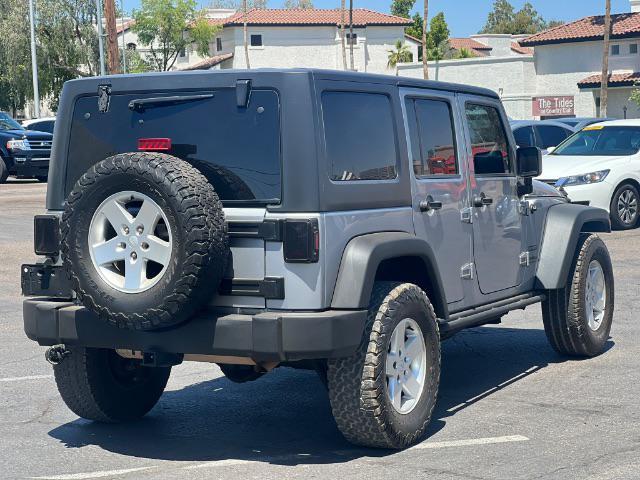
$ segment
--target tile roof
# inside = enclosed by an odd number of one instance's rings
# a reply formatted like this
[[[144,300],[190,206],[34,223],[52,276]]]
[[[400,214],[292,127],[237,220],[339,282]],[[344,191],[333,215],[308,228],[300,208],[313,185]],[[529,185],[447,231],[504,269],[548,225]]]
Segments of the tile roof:
[[[341,18],[341,9],[252,9],[247,12],[247,23],[251,25],[297,25],[329,25],[334,26],[340,24]],[[360,27],[371,25],[406,26],[410,25],[414,22],[409,19],[362,8],[353,9],[353,25]],[[244,21],[244,13],[239,11],[229,17],[222,19],[210,19],[211,24],[222,24],[226,26],[235,26],[242,25]],[[348,26],[348,11],[345,15],[345,21]]]
[[[450,38],[449,41],[451,48],[458,50],[464,48],[469,50],[490,51],[492,50],[492,47],[482,43],[470,38]]]
[[[116,28],[117,34],[119,34],[130,29],[135,23],[134,19],[123,23],[117,24]]]
[[[534,53],[534,49],[529,47],[524,47],[520,46],[518,42],[512,42],[511,46],[511,50],[516,53],[518,54],[525,55],[533,55]]]
[[[632,86],[636,84],[636,82],[640,81],[640,72],[628,72],[624,73],[614,73],[609,76],[609,86],[617,87]],[[582,89],[595,88],[599,88],[601,85],[602,74],[595,74],[584,79],[578,82],[578,87]]]
[[[197,63],[181,69],[179,69],[183,71],[200,70],[207,70],[220,63],[233,57],[235,55],[232,53],[228,53],[210,57],[203,60]]]
[[[531,36],[519,42],[521,46],[525,46],[530,47],[538,45],[586,41],[603,39],[604,35],[604,16],[590,16],[579,20],[556,27],[550,29]],[[620,38],[640,36],[640,13],[627,13],[612,15],[612,38]]]

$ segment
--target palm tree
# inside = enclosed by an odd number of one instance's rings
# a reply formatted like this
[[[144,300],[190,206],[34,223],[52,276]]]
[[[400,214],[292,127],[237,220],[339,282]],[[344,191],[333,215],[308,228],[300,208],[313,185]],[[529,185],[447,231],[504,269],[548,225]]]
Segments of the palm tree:
[[[606,0],[605,12],[604,33],[603,61],[602,66],[600,104],[600,118],[607,118],[608,91],[609,73],[610,33],[611,35],[611,0]]]
[[[456,60],[457,59],[461,59],[474,58],[475,54],[469,49],[465,48],[460,48],[455,55]]]
[[[354,54],[353,50],[354,46],[353,18],[353,0],[349,0],[349,24],[350,36],[349,40],[350,60],[350,68],[352,71],[355,70],[354,63]]]
[[[422,39],[423,51],[422,59],[423,67],[423,75],[424,79],[429,79],[428,66],[427,39],[428,19],[429,5],[428,0],[424,0],[424,10]]]
[[[396,70],[396,77],[398,74],[397,64],[401,63],[406,63],[412,61],[412,53],[409,47],[401,40],[397,40],[394,46],[395,48],[392,50],[388,50],[388,61],[387,66]]]
[[[345,39],[345,18],[346,0],[341,0],[341,10],[340,31],[341,45],[343,65],[343,70],[347,70],[346,48]]]
[[[250,70],[250,62],[249,55],[248,40],[247,17],[247,0],[242,0],[243,14],[243,35],[245,55],[246,64],[246,68]]]

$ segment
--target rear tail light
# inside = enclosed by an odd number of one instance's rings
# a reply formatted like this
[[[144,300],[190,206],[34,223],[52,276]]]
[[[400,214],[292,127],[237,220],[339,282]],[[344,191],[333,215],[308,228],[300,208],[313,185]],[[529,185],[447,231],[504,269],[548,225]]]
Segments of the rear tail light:
[[[58,256],[60,248],[59,233],[59,217],[55,215],[36,215],[34,218],[34,249],[36,254],[54,257]]]
[[[138,151],[167,151],[171,149],[172,143],[170,138],[139,138],[138,141]]]
[[[298,220],[287,219],[284,223],[284,233],[283,238],[284,258],[287,263],[314,263],[318,261],[320,241],[319,236],[318,222],[316,219]]]

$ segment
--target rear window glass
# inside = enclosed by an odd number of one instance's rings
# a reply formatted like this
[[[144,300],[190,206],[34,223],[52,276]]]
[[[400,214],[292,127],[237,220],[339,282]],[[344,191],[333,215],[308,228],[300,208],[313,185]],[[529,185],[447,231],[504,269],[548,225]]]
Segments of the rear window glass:
[[[539,148],[545,149],[558,146],[570,135],[569,131],[557,126],[540,125],[536,127],[537,129],[538,135],[540,138],[540,143]]]
[[[380,94],[349,92],[325,92],[322,96],[322,106],[327,157],[330,163],[330,178],[335,181],[387,180],[396,178],[397,155],[394,124],[390,100],[386,95]]]
[[[171,138],[172,149],[167,153],[187,161],[196,167],[209,179],[223,202],[278,203],[281,197],[281,162],[279,98],[274,90],[252,90],[248,108],[237,107],[236,92],[233,88],[204,92],[179,92],[112,95],[108,113],[97,113],[97,100],[95,96],[79,98],[75,106],[69,150],[69,164],[67,172],[67,193],[71,189],[79,177],[95,163],[117,153],[136,151],[139,138]],[[128,106],[131,100],[167,96],[194,95],[194,93],[214,93],[211,98],[174,104],[162,104],[139,111],[131,111]]]

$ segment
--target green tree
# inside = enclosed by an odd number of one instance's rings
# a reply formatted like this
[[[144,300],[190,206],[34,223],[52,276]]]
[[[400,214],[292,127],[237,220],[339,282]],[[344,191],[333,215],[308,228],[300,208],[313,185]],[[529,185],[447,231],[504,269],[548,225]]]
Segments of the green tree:
[[[98,68],[98,55],[95,1],[91,0],[38,0],[36,14],[37,25],[36,32],[39,84],[41,97],[46,99],[55,111],[59,95],[64,82],[77,77],[95,74]],[[4,32],[0,38],[0,108],[10,110],[15,114],[16,110],[22,109],[27,101],[33,98],[32,84],[28,3],[23,0],[2,0],[0,11],[0,31]]]
[[[410,18],[410,11],[414,6],[416,0],[393,0],[391,6],[391,14],[394,15],[406,18]]]
[[[289,9],[312,9],[314,8],[312,0],[286,0],[284,6],[284,8]]]
[[[394,46],[394,50],[388,50],[388,61],[387,65],[389,69],[390,68],[396,69],[396,75],[398,75],[397,65],[400,63],[407,63],[412,61],[413,57],[412,53],[410,49],[403,40],[397,40]]]
[[[534,34],[551,27],[560,25],[563,22],[553,21],[549,22],[540,16],[531,3],[526,2],[520,10],[516,11],[512,4],[507,0],[495,0],[492,11],[489,14],[485,26],[480,33],[505,34]]]
[[[462,48],[457,51],[454,54],[452,58],[455,59],[462,59],[473,58],[476,56],[473,52],[472,50],[466,48]]]
[[[441,60],[446,57],[449,49],[449,45],[448,41],[450,36],[450,32],[443,12],[440,12],[431,19],[429,30],[427,37],[427,54],[429,60]]]
[[[132,29],[137,35],[141,44],[149,47],[151,61],[155,70],[166,71],[172,68],[181,52],[188,47],[193,47],[200,56],[209,56],[209,44],[220,27],[211,25],[205,17],[203,10],[197,10],[197,4],[195,0],[142,0],[140,9],[132,11],[135,23]]]
[[[414,23],[410,26],[405,28],[405,33],[417,39],[421,39],[422,35],[423,25],[423,19],[420,13],[415,13],[413,17],[411,18]]]

